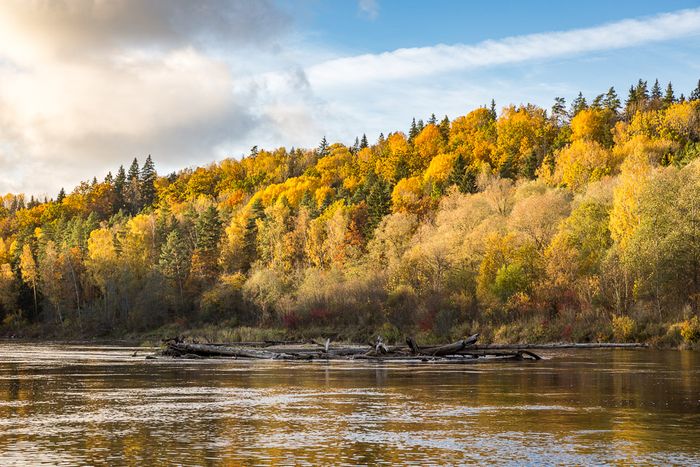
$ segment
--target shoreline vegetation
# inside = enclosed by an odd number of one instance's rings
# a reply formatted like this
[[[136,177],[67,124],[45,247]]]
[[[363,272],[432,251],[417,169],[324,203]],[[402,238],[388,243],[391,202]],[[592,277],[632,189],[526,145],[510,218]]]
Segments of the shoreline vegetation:
[[[613,87],[589,101],[580,93],[569,106],[558,96],[550,110],[533,105],[486,106],[457,117],[414,119],[407,130],[381,134],[372,144],[364,134],[349,144],[321,142],[316,149],[252,147],[248,155],[165,175],[158,174],[151,156],[107,174],[45,199],[7,193],[0,202],[0,336],[39,339],[124,339],[156,342],[174,335],[189,335],[207,342],[237,342],[331,337],[334,341],[363,342],[380,334],[391,345],[410,335],[426,345],[455,341],[478,331],[483,343],[606,342],[643,342],[659,348],[695,348],[700,339],[700,82],[686,97],[672,87],[640,80],[630,88],[624,103]]]

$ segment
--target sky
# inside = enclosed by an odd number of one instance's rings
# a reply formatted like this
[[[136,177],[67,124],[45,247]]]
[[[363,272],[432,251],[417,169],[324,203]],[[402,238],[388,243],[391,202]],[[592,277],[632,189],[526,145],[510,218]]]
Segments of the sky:
[[[696,0],[555,2],[545,1],[285,0],[3,0],[0,4],[0,191],[52,197],[64,186],[68,192],[83,179],[101,178],[137,157],[141,162],[150,153],[160,174],[249,153],[250,148],[315,147],[321,139],[349,144],[364,133],[374,142],[381,131],[407,130],[412,118],[458,117],[495,99],[497,107],[530,102],[549,108],[557,95],[570,101],[581,91],[589,100],[614,85],[622,99],[638,79],[673,83],[677,93],[689,94],[700,79],[700,5]]]

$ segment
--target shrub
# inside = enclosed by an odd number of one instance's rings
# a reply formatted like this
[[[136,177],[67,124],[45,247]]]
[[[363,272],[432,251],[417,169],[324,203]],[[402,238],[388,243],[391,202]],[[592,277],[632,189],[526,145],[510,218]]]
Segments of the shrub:
[[[697,342],[700,338],[700,321],[697,316],[693,316],[693,317],[680,323],[680,334],[684,341],[690,344]]]
[[[612,326],[613,334],[616,339],[620,341],[629,341],[634,334],[636,326],[636,322],[630,317],[621,315],[617,315],[612,317]]]

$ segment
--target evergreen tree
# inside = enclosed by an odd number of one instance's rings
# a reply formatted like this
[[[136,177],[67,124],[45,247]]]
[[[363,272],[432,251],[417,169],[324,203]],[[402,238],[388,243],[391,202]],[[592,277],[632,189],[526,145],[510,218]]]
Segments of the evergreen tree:
[[[257,145],[254,145],[250,150],[250,154],[249,152],[250,157],[256,157],[258,154],[259,150]]]
[[[434,113],[432,113],[431,116],[428,121],[428,124],[435,125],[437,125],[437,121],[436,117]]]
[[[115,206],[115,212],[125,208],[125,201],[126,179],[126,174],[123,166],[121,164],[114,180]]]
[[[66,195],[64,188],[61,188],[57,196],[56,201],[56,202],[60,204],[65,199]]]
[[[675,101],[675,97],[673,87],[671,82],[670,81],[667,85],[665,93],[663,99],[662,99],[664,106],[668,107],[668,106],[672,105]]]
[[[219,217],[216,207],[210,206],[198,215],[195,225],[195,249],[192,256],[191,271],[199,279],[205,282],[211,282],[216,278],[218,271],[219,242],[222,232],[222,223]]]
[[[651,95],[651,99],[654,100],[659,100],[662,98],[662,94],[660,86],[658,79],[656,79],[653,86],[652,85]]]
[[[409,133],[409,141],[413,141],[414,138],[419,134],[419,130],[417,126],[415,118],[413,118],[410,126]]]
[[[351,149],[351,153],[353,154],[357,154],[358,151],[359,153],[360,145],[359,139],[360,138],[356,137],[353,145]]]
[[[588,105],[586,100],[581,91],[578,95],[574,100],[571,107],[571,113],[570,111],[572,117],[576,116],[579,112],[588,108]]]
[[[621,102],[614,88],[615,87],[610,87],[605,96],[603,103],[605,108],[612,111],[616,114],[618,113],[621,106]]]
[[[689,101],[695,101],[700,100],[700,81],[699,79],[696,87],[691,93],[689,99]]]
[[[604,94],[600,94],[596,96],[592,102],[590,107],[594,109],[602,109],[604,106],[604,100],[605,96]]]
[[[154,164],[149,153],[141,170],[140,177],[140,199],[142,207],[150,206],[155,202],[156,194],[155,182],[157,177],[156,174]]]
[[[385,215],[390,212],[391,200],[391,192],[389,184],[383,180],[375,176],[369,189],[366,201],[368,210],[368,219],[365,231],[365,235],[369,237]]]
[[[558,124],[562,124],[567,121],[568,115],[566,109],[566,103],[565,98],[561,97],[555,97],[554,102],[551,109],[551,114]]]
[[[492,98],[490,108],[490,114],[493,120],[495,120],[497,119],[497,115],[495,99]]]
[[[439,129],[442,137],[445,142],[449,141],[450,129],[450,122],[449,118],[445,115],[443,119],[441,121],[439,125]]]
[[[159,262],[160,269],[164,276],[174,281],[178,288],[181,303],[183,300],[183,286],[190,268],[191,255],[187,243],[176,228],[169,233],[162,247]]]
[[[329,154],[328,145],[327,141],[325,136],[324,136],[321,141],[317,150],[317,154],[318,158],[322,158],[327,156]]]
[[[477,176],[475,169],[467,165],[465,158],[460,153],[454,161],[452,172],[448,178],[448,185],[457,187],[461,193],[474,193],[477,191],[476,174]]]
[[[367,136],[366,138],[366,134],[363,134],[363,135],[360,142],[360,149],[363,149],[368,147],[369,146]]]
[[[260,199],[256,198],[252,205],[246,224],[246,229],[244,235],[243,255],[244,259],[243,264],[244,270],[249,269],[252,264],[257,258],[257,246],[258,220],[262,220],[265,218],[264,207]]]
[[[140,172],[138,162],[135,157],[127,174],[126,190],[124,194],[125,204],[127,209],[130,214],[134,215],[140,211],[141,204],[140,197]]]

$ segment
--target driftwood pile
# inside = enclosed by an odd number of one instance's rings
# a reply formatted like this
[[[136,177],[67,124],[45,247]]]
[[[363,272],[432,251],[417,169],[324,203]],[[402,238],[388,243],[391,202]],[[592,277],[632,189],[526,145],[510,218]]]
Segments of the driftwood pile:
[[[389,346],[379,337],[369,345],[331,345],[330,338],[323,342],[245,342],[233,344],[205,344],[185,341],[179,338],[171,339],[164,341],[163,355],[182,358],[198,358],[213,357],[239,359],[303,360],[307,361],[358,360],[380,362],[391,362],[395,361],[408,362],[469,363],[492,361],[509,361],[540,360],[541,357],[527,349],[521,348],[507,349],[476,345],[478,333],[450,344],[431,346],[419,346],[412,337],[406,338],[406,346]]]

